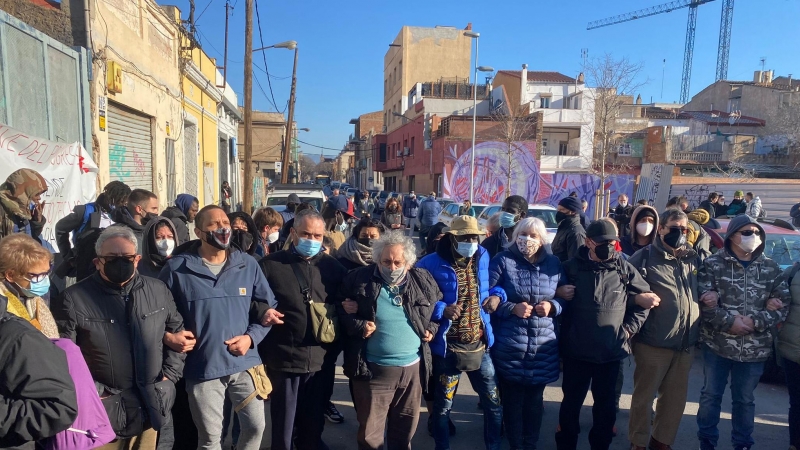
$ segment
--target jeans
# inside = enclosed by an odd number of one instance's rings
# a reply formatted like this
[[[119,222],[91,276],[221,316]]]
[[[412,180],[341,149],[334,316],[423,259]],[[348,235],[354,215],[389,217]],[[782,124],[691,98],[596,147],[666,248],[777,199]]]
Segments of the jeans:
[[[730,374],[731,384],[732,408],[732,430],[731,441],[733,446],[749,448],[755,443],[752,437],[755,416],[754,391],[764,370],[764,362],[738,362],[719,356],[707,347],[704,347],[704,385],[702,389],[697,417],[698,435],[702,445],[706,447],[716,447],[719,439],[719,431],[717,427],[720,417],[722,399]]]
[[[790,409],[789,410],[789,424],[790,444],[800,449],[800,364],[787,359],[783,359],[784,368],[789,396]]]
[[[506,427],[506,436],[511,450],[536,450],[541,428],[543,409],[543,394],[546,385],[522,385],[505,381],[501,378],[500,383],[504,394],[503,399],[503,414]]]
[[[455,359],[452,352],[447,352],[445,357],[433,356],[433,375],[437,382],[434,393],[433,418],[433,426],[435,446],[435,450],[450,450],[449,418],[453,403],[453,399],[462,373],[455,366]],[[472,386],[478,395],[484,414],[484,442],[487,450],[499,450],[501,446],[502,407],[500,401],[494,368],[488,349],[483,355],[480,368],[474,371],[466,372]]]
[[[580,411],[586,396],[591,386],[594,403],[592,409],[593,423],[588,437],[592,450],[608,450],[613,438],[613,429],[616,419],[615,391],[618,378],[618,373],[622,367],[619,361],[597,364],[564,357],[563,362],[563,368],[562,389],[564,397],[559,412],[559,422],[560,430],[556,434],[557,450],[576,450],[580,430]]]
[[[432,227],[428,226],[420,225],[419,237],[421,249],[425,250],[427,246],[427,236],[429,232]],[[413,235],[413,230],[412,233]]]
[[[414,235],[414,230],[415,226],[421,228],[421,225],[417,217],[406,217],[406,222],[409,227],[409,232],[408,236],[410,237]]]

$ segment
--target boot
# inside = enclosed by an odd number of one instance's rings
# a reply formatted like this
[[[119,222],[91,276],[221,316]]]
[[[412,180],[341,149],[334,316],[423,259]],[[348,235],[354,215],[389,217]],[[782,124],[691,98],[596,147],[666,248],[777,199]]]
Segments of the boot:
[[[649,450],[672,450],[672,447],[666,444],[664,444],[651,437],[648,447]]]

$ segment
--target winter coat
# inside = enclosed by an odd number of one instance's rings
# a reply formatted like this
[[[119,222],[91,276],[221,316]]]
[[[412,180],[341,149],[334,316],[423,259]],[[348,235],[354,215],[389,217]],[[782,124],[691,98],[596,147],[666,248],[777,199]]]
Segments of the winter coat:
[[[758,218],[762,216],[764,210],[760,199],[757,195],[749,202],[747,204],[745,213],[749,216],[754,218]]]
[[[254,258],[236,250],[229,250],[226,263],[217,277],[204,265],[198,251],[201,245],[200,241],[191,241],[175,250],[158,276],[171,291],[178,309],[184,319],[186,329],[192,331],[197,338],[196,346],[187,356],[184,377],[188,380],[209,380],[239,373],[261,364],[261,359],[255,350],[248,351],[244,356],[233,356],[222,343],[236,336],[247,334],[252,340],[254,346],[258,345],[269,331],[250,315],[251,302],[257,302],[271,307],[275,307],[275,295]]]
[[[563,356],[591,363],[600,364],[622,360],[631,353],[630,338],[637,334],[647,318],[648,311],[636,305],[633,299],[637,294],[651,291],[636,268],[616,253],[609,262],[595,262],[590,259],[588,247],[582,245],[577,256],[564,264],[564,270],[569,284],[576,286],[575,295],[562,315],[561,350]]]
[[[416,218],[418,213],[419,203],[418,199],[416,197],[406,196],[403,201],[402,208],[402,212],[404,217],[411,218]]]
[[[337,210],[343,212],[348,212],[349,207],[348,200],[346,196],[340,193],[338,196],[332,196],[328,199],[327,206],[328,207],[334,210]]]
[[[416,267],[424,269],[431,273],[443,296],[435,305],[431,320],[439,324],[439,329],[430,344],[433,354],[442,357],[446,355],[446,335],[453,322],[443,317],[445,307],[456,303],[458,299],[456,272],[453,266],[452,255],[448,258],[441,256],[447,252],[451,252],[451,245],[448,239],[443,238],[439,242],[436,252],[427,255],[417,262]],[[481,306],[488,297],[489,285],[488,271],[490,258],[486,249],[478,245],[478,249],[473,256],[478,262],[477,276],[479,295],[479,303]],[[484,342],[488,348],[495,344],[489,314],[481,307],[480,316],[483,324]]]
[[[797,269],[800,269],[800,261],[785,271],[785,275],[793,272],[794,274],[790,282],[790,289],[792,301],[787,318],[780,331],[780,338],[778,344],[778,350],[783,357],[796,363],[800,363],[800,278]]]
[[[71,339],[81,350],[100,394],[111,395],[103,401],[114,431],[121,437],[135,436],[148,427],[146,411],[148,407],[162,411],[162,405],[154,404],[150,391],[155,389],[154,384],[166,377],[173,383],[172,390],[166,389],[166,395],[175,395],[174,384],[182,377],[186,355],[165,348],[162,342],[165,332],[176,333],[184,329],[183,320],[167,287],[161,281],[137,275],[125,286],[116,286],[104,280],[98,273],[66,289],[63,295],[62,309],[57,315],[61,337]]]
[[[0,295],[0,399],[0,448],[34,448],[34,441],[53,436],[71,426],[77,417],[78,409],[75,386],[69,373],[66,355],[45,336],[25,320],[7,312],[7,299]]]
[[[78,205],[74,207],[72,212],[58,221],[55,226],[55,238],[59,253],[67,256],[72,248],[72,233],[77,231],[83,223],[83,217],[86,211],[87,205]],[[102,215],[98,203],[92,203],[91,207],[93,211],[89,214],[89,219],[84,230],[82,230],[81,234],[75,237],[75,241],[80,242],[80,239],[86,235],[93,229],[99,228]]]
[[[313,336],[309,308],[302,293],[299,282],[291,265],[297,264],[304,275],[311,291],[312,300],[335,304],[341,301],[339,297],[340,287],[348,272],[335,258],[321,252],[307,260],[301,257],[291,244],[289,249],[269,255],[262,259],[259,264],[275,294],[277,303],[276,310],[283,314],[284,324],[275,327],[259,346],[259,351],[266,366],[271,370],[293,373],[305,373],[316,372],[321,369],[326,350]]]
[[[636,252],[628,261],[633,266],[637,268],[654,293],[658,295],[661,301],[658,307],[650,309],[647,319],[635,339],[640,342],[650,346],[680,351],[687,350],[698,342],[700,330],[700,307],[697,289],[697,254],[693,249],[680,250],[676,256],[666,250],[662,241],[659,237],[654,243]]]
[[[471,207],[467,209],[466,210],[464,206],[460,206],[458,211],[458,215],[465,215],[469,216],[474,217],[476,216],[474,207]]]
[[[728,206],[727,215],[732,217],[741,214],[745,214],[747,206],[744,200],[732,200]]]
[[[181,245],[187,242],[191,239],[188,224],[188,220],[186,216],[180,208],[176,206],[170,206],[162,212],[161,216],[171,220],[175,228],[178,245]]]
[[[25,168],[17,170],[9,175],[5,182],[0,185],[0,239],[13,233],[25,231],[23,232],[38,240],[46,222],[46,218],[41,215],[37,221],[33,220],[31,212],[32,199],[35,195],[43,193],[48,189],[46,181],[39,173],[34,170]]]
[[[791,301],[789,290],[780,267],[777,263],[763,254],[764,243],[753,252],[753,257],[746,269],[731,251],[730,236],[747,224],[752,224],[761,229],[755,218],[741,214],[729,222],[724,248],[706,259],[698,271],[699,292],[716,291],[720,298],[717,306],[710,308],[702,307],[701,341],[719,356],[741,362],[760,362],[768,359],[773,349],[773,327],[784,321],[789,310],[785,307],[776,311],[767,311],[766,306],[767,300],[774,297],[780,299],[787,307]],[[744,336],[733,335],[727,332],[733,324],[736,315],[746,315],[754,320],[754,332]]]
[[[702,201],[699,206],[699,209],[702,209],[709,213],[710,219],[711,219],[715,218],[717,214],[717,210],[716,205],[711,203],[711,201],[707,199],[707,200]]]
[[[659,226],[659,216],[656,209],[647,205],[641,205],[635,209],[631,215],[629,226],[630,233],[620,239],[623,254],[630,256],[640,249],[653,243],[657,234]],[[636,238],[639,234],[636,227],[641,214],[644,210],[650,210],[655,216],[653,230],[649,236],[647,244],[643,246],[638,244]]]
[[[340,298],[348,298],[358,303],[358,312],[354,314],[347,314],[341,304],[337,303],[337,310],[343,335],[344,356],[343,371],[348,378],[367,380],[372,377],[366,358],[366,347],[367,339],[362,338],[366,321],[376,321],[377,300],[383,284],[375,263],[355,270],[348,274],[341,286]],[[422,388],[427,390],[428,382],[432,374],[432,356],[429,344],[422,341],[427,330],[435,336],[440,324],[431,320],[434,306],[442,298],[442,294],[430,273],[423,269],[413,268],[407,272],[406,283],[402,294],[403,308],[410,325],[420,339],[420,351],[421,359],[420,372]]]
[[[438,217],[442,210],[441,204],[432,197],[429,197],[420,203],[418,214],[418,218],[422,229],[431,227],[439,221]]]
[[[133,219],[132,215],[127,207],[118,207],[111,214],[111,219],[117,224],[126,226],[132,230],[137,239],[138,244],[136,253],[141,254],[144,229],[145,226]]]
[[[382,214],[380,219],[382,224],[389,230],[393,230],[392,225],[403,225],[403,217],[399,211],[391,212],[387,209],[385,209]]]
[[[489,271],[490,294],[501,297],[501,303],[493,315],[495,342],[491,354],[497,374],[503,380],[518,385],[539,385],[555,382],[560,376],[556,318],[564,310],[564,301],[555,297],[557,287],[566,280],[558,258],[541,249],[535,262],[531,262],[520,253],[518,247],[514,245],[491,260]],[[549,317],[540,317],[536,315],[523,319],[513,314],[513,308],[519,303],[529,303],[532,307],[548,300],[553,305]]]
[[[576,256],[579,248],[585,243],[586,231],[581,225],[579,215],[575,215],[566,218],[559,223],[557,232],[552,242],[551,248],[553,253],[562,263]]]
[[[156,240],[155,236],[157,229],[157,225],[163,223],[167,225],[172,232],[176,243],[173,252],[180,244],[177,243],[178,236],[174,222],[165,217],[158,216],[149,220],[144,229],[143,236],[141,259],[137,267],[137,269],[140,275],[152,278],[158,278],[163,267],[168,258],[160,255],[156,246]]]
[[[500,228],[490,236],[484,240],[481,244],[489,253],[490,259],[493,259],[498,254],[504,251],[509,241],[509,237],[506,233],[506,229]],[[511,229],[513,233],[513,228]]]

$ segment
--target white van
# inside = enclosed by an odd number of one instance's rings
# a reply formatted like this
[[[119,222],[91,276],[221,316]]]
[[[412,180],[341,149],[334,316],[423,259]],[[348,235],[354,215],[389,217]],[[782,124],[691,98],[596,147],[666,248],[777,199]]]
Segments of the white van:
[[[275,184],[267,188],[266,206],[271,206],[286,205],[289,194],[297,194],[301,202],[311,203],[315,207],[317,211],[321,211],[324,204],[327,199],[323,191],[323,187],[319,185],[303,184]]]

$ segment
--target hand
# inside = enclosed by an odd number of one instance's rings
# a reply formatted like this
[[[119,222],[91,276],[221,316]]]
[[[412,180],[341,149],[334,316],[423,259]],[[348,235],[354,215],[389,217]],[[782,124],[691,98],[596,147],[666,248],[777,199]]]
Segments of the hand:
[[[368,338],[375,332],[376,328],[376,324],[372,321],[368,321],[365,323],[365,327],[363,337],[364,339]]]
[[[446,307],[443,313],[443,318],[450,320],[455,320],[459,318],[462,311],[462,307],[459,304],[455,303]]]
[[[187,353],[193,349],[196,343],[196,339],[192,331],[184,330],[175,334],[166,332],[162,342],[175,352],[183,353]]]
[[[357,313],[358,309],[358,303],[348,298],[346,300],[341,303],[344,309],[347,314],[353,314]]]
[[[228,351],[235,356],[244,356],[250,348],[252,344],[252,339],[247,335],[242,335],[240,336],[236,336],[224,342],[228,347]]]
[[[719,297],[719,293],[715,291],[707,291],[699,298],[705,307],[712,308],[718,306]]]
[[[727,333],[735,335],[742,336],[752,333],[753,329],[747,326],[742,319],[743,316],[736,316],[733,324]]]
[[[636,295],[635,299],[635,303],[639,306],[645,309],[650,309],[659,306],[660,302],[660,298],[654,293],[644,293]]]
[[[766,304],[766,309],[769,311],[776,311],[781,309],[784,307],[783,303],[780,299],[776,298],[769,298]]]
[[[536,305],[534,308],[536,315],[540,317],[548,317],[553,307],[552,303],[549,301],[543,301]]]
[[[39,222],[42,220],[43,216],[43,211],[46,202],[42,202],[36,204],[31,214],[31,220],[35,222]]]
[[[568,301],[572,300],[574,297],[575,289],[575,285],[564,285],[557,288],[556,293],[556,297],[561,298]]]
[[[512,308],[512,313],[521,318],[526,319],[530,317],[534,310],[534,307],[527,303],[519,303]]]
[[[433,335],[430,331],[426,330],[425,330],[423,338],[423,342],[429,342],[433,339]]]
[[[742,318],[741,319],[744,325],[748,327],[749,329],[753,330],[755,329],[755,325],[754,321],[751,317],[747,316],[738,316]]]
[[[485,311],[490,314],[496,311],[501,299],[497,296],[489,296],[484,302],[482,306]]]
[[[265,312],[262,318],[261,322],[262,326],[269,326],[273,325],[284,324],[284,323],[281,319],[285,315],[272,308]]]

